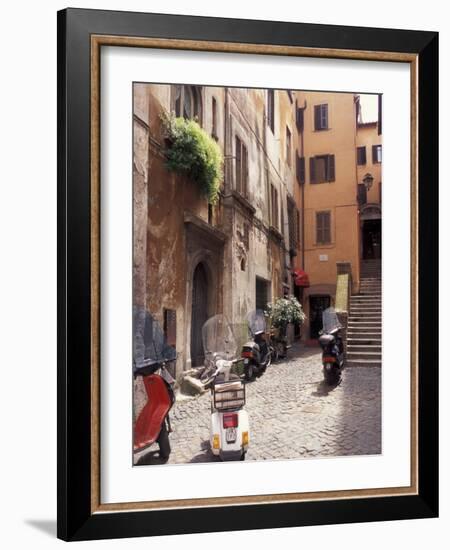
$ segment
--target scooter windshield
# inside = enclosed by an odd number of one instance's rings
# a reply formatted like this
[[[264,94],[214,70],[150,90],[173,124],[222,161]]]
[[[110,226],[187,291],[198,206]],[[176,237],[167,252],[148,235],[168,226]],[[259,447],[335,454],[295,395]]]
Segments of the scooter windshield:
[[[248,313],[247,317],[248,325],[250,332],[253,338],[257,333],[266,332],[266,319],[263,310],[257,309],[259,310],[254,310]]]
[[[138,369],[163,362],[172,360],[176,358],[176,350],[173,346],[169,346],[166,341],[163,331],[159,324],[149,312],[142,308],[133,308],[133,358],[134,368]]]
[[[221,314],[219,314],[212,317],[206,321],[202,328],[202,335],[203,347],[205,355],[209,355],[216,354],[217,357],[227,360],[231,360],[235,358],[237,353],[237,343],[231,326],[226,317]]]
[[[322,314],[323,332],[329,334],[335,330],[342,328],[342,327],[339,321],[336,313],[334,309],[330,307],[324,310]]]

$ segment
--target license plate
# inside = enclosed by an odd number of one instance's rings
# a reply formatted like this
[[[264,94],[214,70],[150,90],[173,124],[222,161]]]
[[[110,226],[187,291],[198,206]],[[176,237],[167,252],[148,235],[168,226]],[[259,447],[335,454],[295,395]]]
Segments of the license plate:
[[[232,427],[233,428],[227,428],[226,433],[226,439],[227,443],[233,443],[235,442],[237,437],[237,433],[236,428]]]
[[[247,358],[245,359],[244,360],[244,365],[248,365],[249,363],[249,359]]]

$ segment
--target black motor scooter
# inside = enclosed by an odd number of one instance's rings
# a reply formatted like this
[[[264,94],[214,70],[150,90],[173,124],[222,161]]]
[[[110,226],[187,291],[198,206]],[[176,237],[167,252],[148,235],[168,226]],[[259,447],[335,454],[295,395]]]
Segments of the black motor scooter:
[[[335,385],[339,383],[344,365],[344,346],[341,332],[342,326],[339,322],[336,312],[333,308],[328,308],[322,313],[323,330],[320,332],[319,343],[322,349],[322,359],[324,379],[329,385]]]
[[[261,376],[270,364],[272,359],[273,349],[266,339],[266,320],[263,310],[254,310],[247,315],[248,327],[252,340],[247,341],[243,346],[241,356],[244,361],[244,374],[247,381],[251,380],[256,376]]]

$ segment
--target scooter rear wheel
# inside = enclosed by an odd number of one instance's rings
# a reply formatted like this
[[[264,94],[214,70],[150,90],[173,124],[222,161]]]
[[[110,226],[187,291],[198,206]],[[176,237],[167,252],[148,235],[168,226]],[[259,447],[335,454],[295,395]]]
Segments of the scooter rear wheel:
[[[252,380],[254,376],[254,368],[252,363],[248,363],[250,364],[246,365],[244,371],[245,375],[245,379],[248,381]]]

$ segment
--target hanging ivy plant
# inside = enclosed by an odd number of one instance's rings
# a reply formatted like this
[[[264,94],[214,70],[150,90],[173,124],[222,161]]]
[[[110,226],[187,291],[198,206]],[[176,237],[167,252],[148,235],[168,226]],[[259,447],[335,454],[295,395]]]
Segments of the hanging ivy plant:
[[[274,327],[285,329],[288,323],[303,323],[306,317],[301,305],[298,301],[297,298],[291,295],[287,298],[280,298],[273,303],[268,304],[266,313],[268,314]]]
[[[220,183],[223,177],[223,155],[219,146],[200,126],[195,120],[187,119],[165,114],[162,118],[167,144],[167,167],[170,171],[185,174],[198,185],[203,195],[207,197],[209,202],[214,205],[218,201]]]

